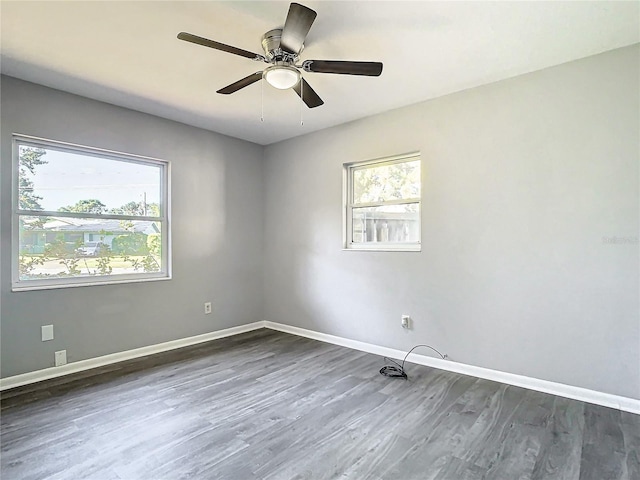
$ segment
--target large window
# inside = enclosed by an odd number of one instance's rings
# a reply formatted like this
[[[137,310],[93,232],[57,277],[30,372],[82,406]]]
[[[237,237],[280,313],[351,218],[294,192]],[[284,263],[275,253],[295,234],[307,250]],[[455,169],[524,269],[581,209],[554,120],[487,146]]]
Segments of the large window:
[[[170,278],[168,197],[169,165],[165,161],[23,136],[15,135],[13,142],[14,168],[13,221],[13,290],[24,290],[149,280]]]
[[[394,250],[419,251],[421,238],[420,212],[421,196],[421,168],[419,152],[399,156],[365,162],[344,164],[345,178],[345,248],[365,250]]]

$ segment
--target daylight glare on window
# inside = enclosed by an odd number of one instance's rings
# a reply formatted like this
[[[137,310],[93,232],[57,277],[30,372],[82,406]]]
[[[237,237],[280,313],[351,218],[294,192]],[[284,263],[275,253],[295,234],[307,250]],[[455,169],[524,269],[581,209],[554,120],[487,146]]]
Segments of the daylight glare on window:
[[[40,149],[19,145],[20,169],[20,198],[29,198],[33,200],[28,206],[35,210],[83,212],[100,214],[107,213],[118,213],[126,215],[147,215],[155,211],[157,217],[160,198],[161,169],[159,166],[122,161],[48,149]]]
[[[115,280],[158,277],[167,275],[166,234],[166,163],[97,151],[87,148],[63,149],[49,144],[17,140],[17,192],[15,218],[17,230],[17,270],[14,274],[14,285],[57,285],[65,283],[109,282]]]
[[[386,165],[355,168],[353,172],[353,204],[376,202],[382,202],[391,200],[420,198],[420,162],[417,160],[408,162],[396,163]]]
[[[345,165],[347,179],[346,232],[345,244],[346,248],[373,250],[406,250],[415,251],[420,249],[420,227],[421,177],[420,159],[418,153],[394,158]]]

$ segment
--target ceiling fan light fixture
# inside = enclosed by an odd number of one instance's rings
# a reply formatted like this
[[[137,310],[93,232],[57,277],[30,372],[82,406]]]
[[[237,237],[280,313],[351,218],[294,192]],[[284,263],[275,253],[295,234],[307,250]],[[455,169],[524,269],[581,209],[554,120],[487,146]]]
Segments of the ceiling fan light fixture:
[[[274,65],[264,70],[264,77],[269,84],[275,88],[283,90],[291,88],[298,84],[301,77],[300,72],[294,67],[282,65]]]

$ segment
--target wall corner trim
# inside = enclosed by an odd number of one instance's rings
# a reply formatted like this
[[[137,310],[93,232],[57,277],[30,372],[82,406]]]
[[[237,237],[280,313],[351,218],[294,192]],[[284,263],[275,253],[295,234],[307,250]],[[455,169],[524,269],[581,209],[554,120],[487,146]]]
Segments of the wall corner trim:
[[[624,411],[640,415],[640,400],[615,395],[560,383],[504,372],[413,353],[406,359],[413,363],[494,381],[528,389]],[[265,320],[264,324],[266,328],[366,352],[396,359],[403,359],[406,352],[399,350],[358,341],[288,325]]]
[[[0,379],[0,391],[9,389],[95,368],[124,361],[167,351],[252,331],[265,327],[264,322],[260,321],[211,332],[129,350],[69,363],[60,367],[52,367]]]

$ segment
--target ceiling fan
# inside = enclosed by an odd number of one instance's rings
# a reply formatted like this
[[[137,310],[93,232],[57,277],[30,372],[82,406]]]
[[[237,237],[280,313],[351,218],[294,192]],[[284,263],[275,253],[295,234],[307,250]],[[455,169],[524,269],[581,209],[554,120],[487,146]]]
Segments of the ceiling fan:
[[[178,33],[178,39],[270,64],[265,70],[256,72],[217,91],[221,94],[231,94],[264,78],[272,86],[279,89],[287,89],[292,88],[309,108],[315,108],[325,103],[302,77],[301,70],[307,72],[370,76],[380,76],[383,66],[381,62],[306,60],[300,65],[296,64],[303,49],[306,37],[317,15],[316,11],[297,3],[291,3],[284,27],[268,31],[262,37],[262,45],[264,55],[254,53],[185,32]]]

